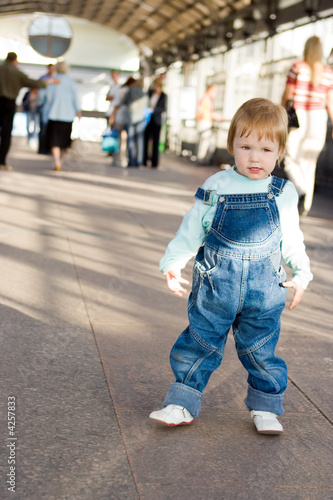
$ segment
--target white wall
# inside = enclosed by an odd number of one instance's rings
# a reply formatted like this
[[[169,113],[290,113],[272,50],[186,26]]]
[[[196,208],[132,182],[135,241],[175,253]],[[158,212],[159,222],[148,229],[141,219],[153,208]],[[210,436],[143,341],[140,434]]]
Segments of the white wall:
[[[230,121],[235,112],[242,103],[253,97],[266,97],[279,104],[281,100],[285,85],[287,72],[295,58],[301,58],[305,41],[311,36],[316,35],[320,37],[323,43],[324,53],[324,59],[327,59],[333,46],[333,16],[323,20],[319,20],[276,35],[266,40],[260,40],[234,48],[224,54],[206,58],[191,64],[191,69],[186,68],[186,72],[192,74],[186,91],[191,97],[191,101],[183,96],[183,89],[185,85],[185,68],[170,69],[167,74],[166,83],[166,91],[169,95],[168,128],[170,149],[181,152],[181,141],[192,143],[197,142],[196,124],[193,119],[199,97],[203,94],[206,83],[215,83],[219,91],[214,101],[214,109],[222,114],[224,122],[216,124],[217,147],[224,149],[226,144],[227,133]],[[188,106],[184,114],[184,103]],[[187,150],[182,154],[188,154]]]

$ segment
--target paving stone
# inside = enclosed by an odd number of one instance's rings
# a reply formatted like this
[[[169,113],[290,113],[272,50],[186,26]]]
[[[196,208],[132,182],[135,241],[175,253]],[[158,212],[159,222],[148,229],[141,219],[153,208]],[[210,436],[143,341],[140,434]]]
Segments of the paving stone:
[[[315,277],[298,308],[283,313],[281,335],[277,351],[288,363],[289,381],[285,399],[285,413],[281,418],[285,431],[282,436],[258,436],[243,402],[246,392],[246,373],[237,358],[233,340],[230,333],[221,367],[211,378],[204,396],[201,415],[192,426],[169,429],[148,419],[149,412],[160,407],[173,377],[168,358],[171,346],[187,324],[186,297],[179,299],[167,290],[163,276],[158,272],[158,262],[193,200],[195,190],[216,168],[197,167],[172,155],[162,154],[160,169],[114,169],[96,144],[89,147],[84,156],[69,156],[62,172],[53,172],[50,158],[32,153],[21,139],[14,138],[10,158],[15,170],[0,173],[0,248],[1,254],[0,307],[0,374],[1,378],[0,429],[3,437],[0,461],[0,472],[4,486],[8,468],[6,448],[7,428],[7,397],[13,393],[17,399],[17,499],[72,500],[172,500],[176,498],[220,500],[332,500],[332,396],[331,392],[333,319],[332,302],[332,197],[316,192],[312,211],[301,222]],[[12,498],[7,493],[3,485],[0,498]],[[191,279],[191,264],[183,275]]]

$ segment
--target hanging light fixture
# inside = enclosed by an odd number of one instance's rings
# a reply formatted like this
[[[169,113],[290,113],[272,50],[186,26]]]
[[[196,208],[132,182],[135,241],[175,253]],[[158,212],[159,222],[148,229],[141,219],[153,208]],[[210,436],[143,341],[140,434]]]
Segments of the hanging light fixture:
[[[252,15],[252,14],[244,18],[244,22],[243,35],[245,39],[249,38],[254,35],[255,31],[256,22]]]
[[[310,18],[311,20],[315,20],[317,16],[317,14],[319,10],[319,0],[304,0],[304,9],[306,13]]]

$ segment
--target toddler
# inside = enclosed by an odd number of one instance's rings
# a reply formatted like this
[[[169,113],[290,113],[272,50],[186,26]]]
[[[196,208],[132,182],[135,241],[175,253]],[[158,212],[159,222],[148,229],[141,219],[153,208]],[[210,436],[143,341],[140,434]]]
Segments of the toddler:
[[[297,306],[312,276],[299,224],[297,193],[292,182],[270,175],[284,155],[288,133],[288,118],[283,107],[263,98],[255,98],[243,103],[231,121],[227,142],[228,151],[234,156],[235,164],[232,170],[222,171],[210,177],[197,191],[195,204],[185,216],[176,236],[169,244],[160,264],[160,270],[165,274],[168,288],[179,297],[186,291],[183,286],[187,281],[181,277],[181,270],[195,254],[192,289],[188,302],[189,325],[181,334],[171,350],[170,361],[176,380],[171,386],[161,409],[150,414],[152,420],[171,426],[191,424],[199,415],[203,392],[213,371],[221,364],[228,332],[232,326],[238,357],[248,373],[248,387],[245,402],[258,432],[265,434],[280,434],[283,428],[277,417],[283,414],[283,399],[287,384],[287,367],[285,361],[275,355],[280,329],[280,318],[285,305],[287,287],[294,290],[289,310]],[[293,279],[286,282],[286,274],[280,258],[293,270]]]

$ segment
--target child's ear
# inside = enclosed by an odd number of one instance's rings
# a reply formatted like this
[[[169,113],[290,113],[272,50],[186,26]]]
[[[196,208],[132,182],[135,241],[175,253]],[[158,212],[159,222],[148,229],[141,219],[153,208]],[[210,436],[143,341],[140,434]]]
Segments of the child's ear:
[[[278,155],[278,159],[277,161],[279,165],[283,159],[285,155],[285,148],[281,146],[279,149]]]

